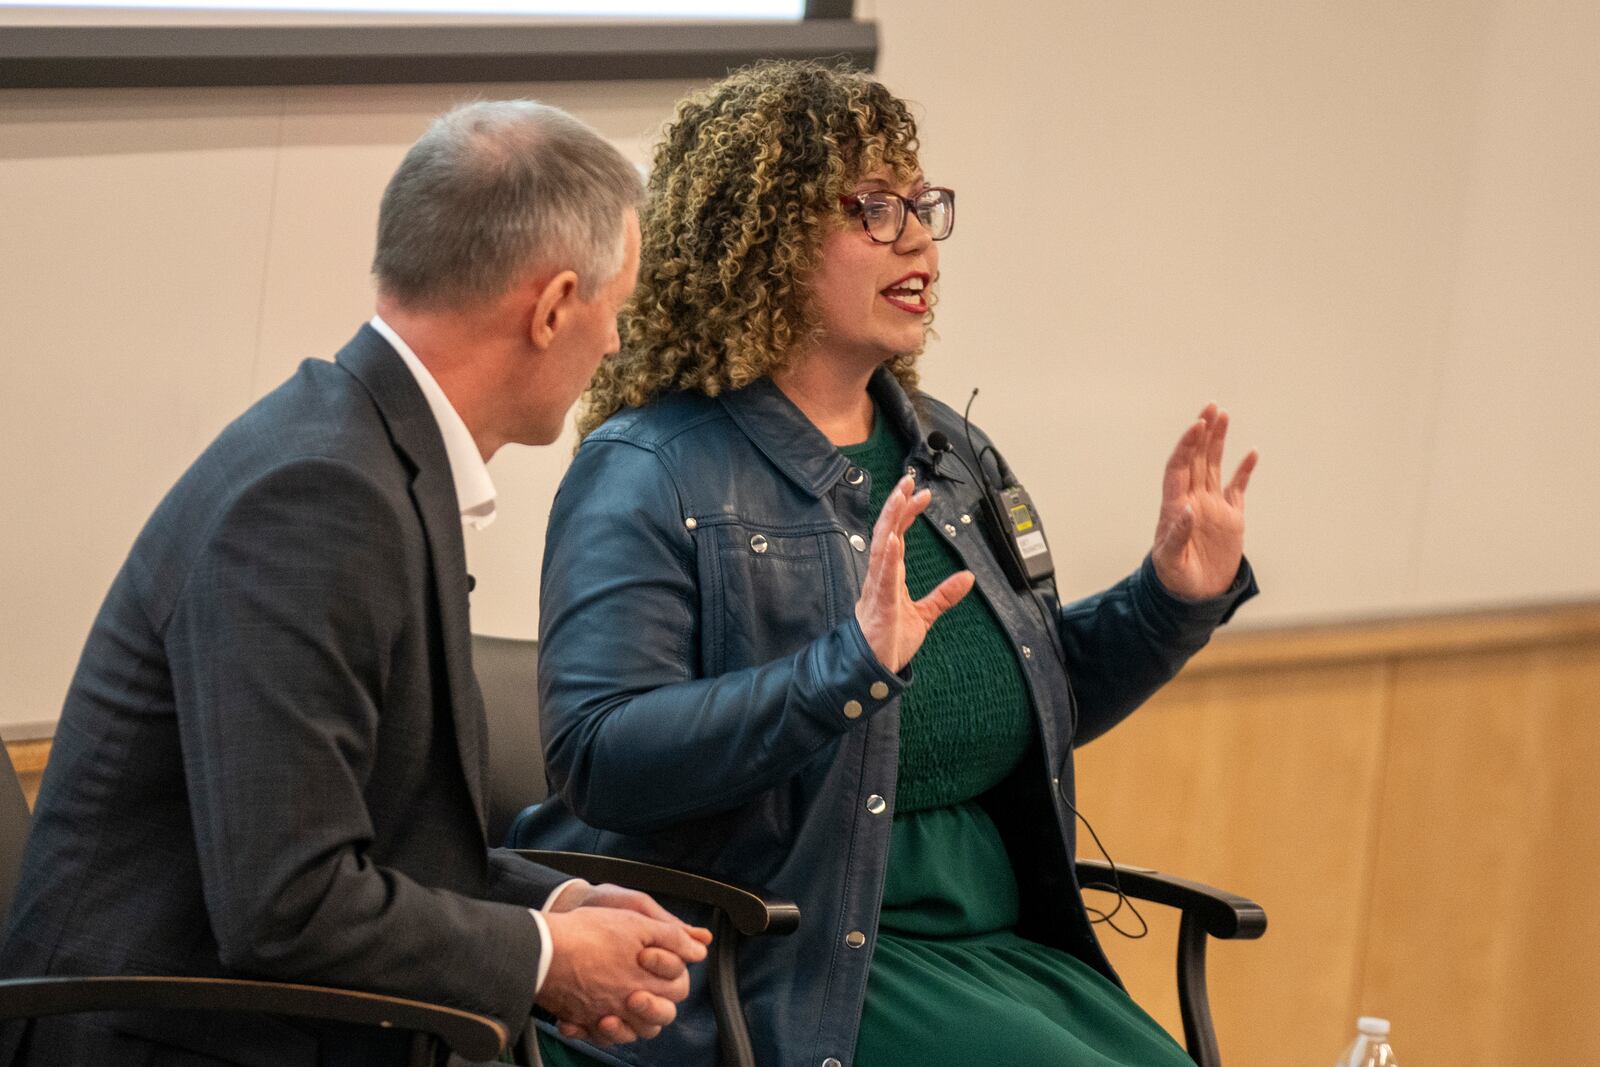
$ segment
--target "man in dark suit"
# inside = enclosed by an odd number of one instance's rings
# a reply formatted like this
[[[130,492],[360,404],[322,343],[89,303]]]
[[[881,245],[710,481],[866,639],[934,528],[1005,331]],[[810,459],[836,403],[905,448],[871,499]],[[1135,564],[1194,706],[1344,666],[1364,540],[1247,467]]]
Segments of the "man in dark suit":
[[[169,492],[140,535],[96,619],[67,698],[40,796],[0,968],[12,975],[149,973],[259,977],[386,992],[489,1014],[517,1034],[535,1004],[607,1041],[653,1036],[687,992],[686,962],[703,958],[708,933],[681,925],[645,895],[573,881],[486,845],[484,816],[485,722],[471,663],[463,529],[493,517],[493,488],[483,463],[504,443],[549,444],[602,356],[618,347],[615,318],[638,270],[638,173],[592,130],[556,109],[520,102],[469,105],[438,120],[408,154],[384,195],[375,265],[379,312],[331,362],[311,361],[226,429]],[[0,1063],[113,1065],[386,1063],[400,1055],[392,1034],[255,1017],[125,1015],[54,1017],[8,1028]]]

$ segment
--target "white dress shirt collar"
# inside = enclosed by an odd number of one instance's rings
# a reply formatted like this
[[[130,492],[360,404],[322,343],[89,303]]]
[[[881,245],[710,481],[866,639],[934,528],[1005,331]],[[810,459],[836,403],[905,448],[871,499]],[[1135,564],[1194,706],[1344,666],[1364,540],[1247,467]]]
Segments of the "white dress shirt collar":
[[[463,524],[473,529],[482,529],[494,520],[496,507],[495,490],[484,462],[469,430],[431,373],[409,346],[380,316],[374,315],[369,323],[397,352],[416,380],[438,425],[445,447]]]

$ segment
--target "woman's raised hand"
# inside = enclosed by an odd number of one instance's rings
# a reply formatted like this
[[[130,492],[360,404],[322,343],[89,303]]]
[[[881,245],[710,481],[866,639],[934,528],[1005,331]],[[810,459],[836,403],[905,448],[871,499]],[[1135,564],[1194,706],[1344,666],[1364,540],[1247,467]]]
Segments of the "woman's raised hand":
[[[904,557],[904,535],[932,498],[928,489],[913,493],[913,479],[906,475],[891,491],[874,527],[867,572],[854,612],[870,648],[884,666],[899,673],[918,650],[935,620],[969,593],[975,579],[971,571],[961,571],[944,580],[924,598],[913,602],[906,584]]]
[[[1235,578],[1243,554],[1244,493],[1259,456],[1254,450],[1245,456],[1225,489],[1221,484],[1221,465],[1229,416],[1214,403],[1207,406],[1178,442],[1165,469],[1162,500],[1152,556],[1158,578],[1168,591],[1189,599],[1205,599],[1225,593]]]

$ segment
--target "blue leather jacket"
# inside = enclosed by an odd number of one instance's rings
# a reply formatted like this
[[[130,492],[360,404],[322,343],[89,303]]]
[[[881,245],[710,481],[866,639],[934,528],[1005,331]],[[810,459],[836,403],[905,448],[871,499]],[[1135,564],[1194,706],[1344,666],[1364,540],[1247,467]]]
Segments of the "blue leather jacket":
[[[584,440],[554,502],[547,540],[540,611],[542,732],[554,797],[520,827],[517,846],[592,851],[669,864],[768,889],[799,904],[803,921],[795,935],[747,942],[739,956],[740,986],[758,1061],[766,1067],[851,1064],[877,926],[897,777],[898,697],[911,678],[886,671],[870,651],[853,614],[867,559],[869,483],[770,381],[717,397],[678,393],[614,417]],[[1011,778],[982,799],[1006,841],[1022,892],[1021,934],[1071,952],[1116,980],[1087,920],[1070,859],[1075,854],[1072,749],[1108,730],[1166,682],[1255,589],[1247,564],[1222,598],[1191,604],[1164,592],[1148,560],[1133,575],[1098,596],[1060,607],[1050,584],[1019,594],[1001,571],[982,535],[974,479],[956,463],[929,450],[927,434],[940,429],[975,469],[958,413],[924,396],[916,409],[891,375],[880,370],[870,385],[880,411],[913,446],[907,469],[935,494],[924,517],[962,558],[1016,649],[1036,715],[1036,741]],[[677,1022],[657,1038],[600,1054],[608,1063],[712,1065],[717,1059],[711,1006],[700,977]],[[1057,528],[1056,551],[1069,542]]]

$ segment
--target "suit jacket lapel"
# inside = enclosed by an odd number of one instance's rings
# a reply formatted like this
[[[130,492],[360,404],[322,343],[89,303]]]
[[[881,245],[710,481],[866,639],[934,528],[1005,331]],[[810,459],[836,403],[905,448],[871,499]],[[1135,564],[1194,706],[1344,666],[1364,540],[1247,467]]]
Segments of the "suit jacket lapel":
[[[458,749],[480,829],[486,836],[485,785],[487,777],[487,742],[481,693],[472,668],[466,563],[460,513],[448,459],[436,420],[412,374],[392,347],[367,324],[337,356],[337,361],[366,386],[387,425],[398,452],[404,457],[413,473],[411,491],[429,547],[445,653],[445,661]]]

